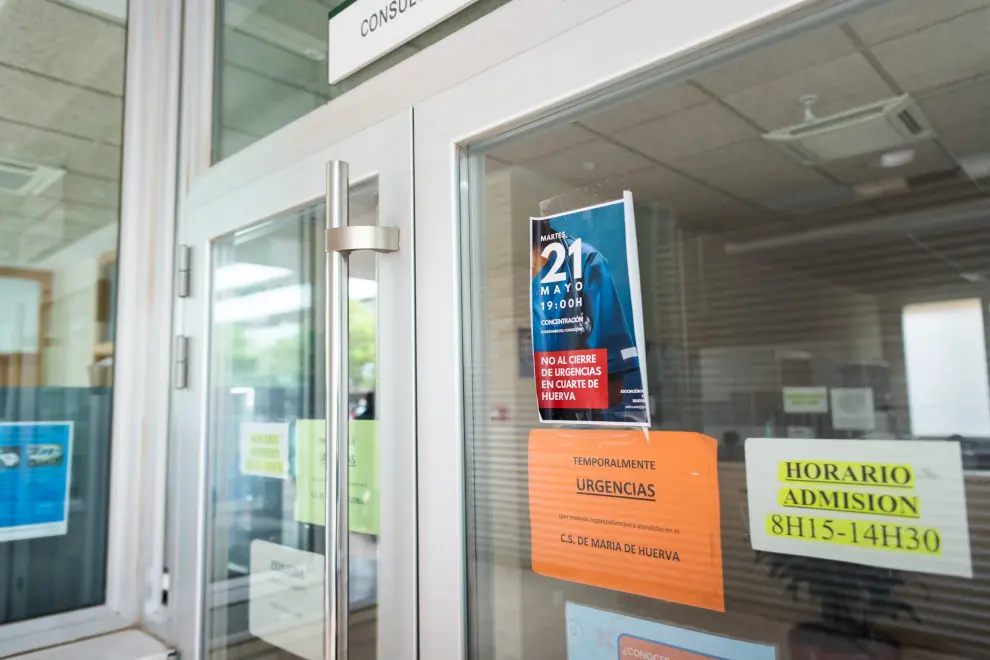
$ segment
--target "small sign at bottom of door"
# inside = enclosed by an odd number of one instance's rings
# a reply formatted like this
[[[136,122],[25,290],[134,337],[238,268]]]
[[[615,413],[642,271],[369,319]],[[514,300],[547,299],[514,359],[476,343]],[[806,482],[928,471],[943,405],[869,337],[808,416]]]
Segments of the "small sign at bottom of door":
[[[323,610],[324,559],[322,555],[301,550],[262,540],[253,540],[250,547],[250,595],[248,616],[249,630],[256,637],[307,660],[322,660],[324,623]]]

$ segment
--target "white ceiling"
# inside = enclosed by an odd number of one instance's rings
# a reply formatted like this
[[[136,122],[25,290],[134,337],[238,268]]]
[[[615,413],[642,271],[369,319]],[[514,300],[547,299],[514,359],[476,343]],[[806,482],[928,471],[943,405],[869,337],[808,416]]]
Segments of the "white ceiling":
[[[7,0],[0,4],[0,160],[59,168],[65,174],[38,196],[21,196],[0,192],[0,265],[32,265],[98,229],[117,221],[119,201],[120,151],[122,133],[125,32],[120,16],[120,3],[107,0]]]
[[[882,6],[835,23],[758,49],[697,77],[624,101],[595,115],[507,143],[489,153],[500,167],[511,163],[571,187],[583,187],[607,198],[629,187],[637,198],[653,200],[672,208],[684,228],[695,231],[758,236],[835,224],[988,194],[990,180],[972,181],[958,169],[962,159],[990,151],[990,0],[891,0]],[[899,169],[880,168],[878,154],[816,166],[804,165],[762,139],[761,134],[803,121],[803,109],[797,101],[803,94],[816,93],[815,115],[824,116],[906,93],[911,93],[936,130],[938,139],[915,145],[915,161]],[[892,177],[907,178],[909,191],[892,197],[866,198],[852,187]]]
[[[893,0],[880,7],[835,25],[757,50],[692,80],[658,90],[582,120],[505,145],[492,155],[573,185],[593,187],[602,194],[626,187],[675,208],[685,227],[708,231],[756,233],[839,222],[915,207],[919,201],[938,203],[986,193],[960,175],[934,189],[921,186],[898,198],[862,200],[850,186],[891,175],[916,177],[949,172],[964,158],[990,150],[990,0]],[[0,265],[36,262],[117,219],[118,211],[125,33],[117,0],[7,0],[0,5],[0,158],[62,169],[65,177],[37,198],[0,194]],[[339,0],[227,0],[231,17],[223,48],[224,133],[231,153],[327,101],[324,64],[313,50],[325,42],[325,15]],[[821,97],[814,111],[821,115],[910,91],[938,133],[938,140],[918,147],[915,162],[902,170],[880,170],[871,157],[809,169],[779,152],[759,138],[762,132],[800,121],[797,97],[812,91]],[[465,22],[507,0],[490,0],[460,19]],[[375,66],[384,68],[409,53],[401,52]],[[418,49],[437,37],[424,36],[409,48]]]

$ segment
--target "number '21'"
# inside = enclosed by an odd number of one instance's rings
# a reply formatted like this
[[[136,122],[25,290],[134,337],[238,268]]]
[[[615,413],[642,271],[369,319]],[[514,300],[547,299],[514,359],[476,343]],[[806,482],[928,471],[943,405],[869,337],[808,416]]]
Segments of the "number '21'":
[[[560,282],[566,280],[566,274],[561,271],[566,258],[563,243],[555,242],[546,246],[542,253],[542,257],[548,259],[553,255],[554,261],[546,276],[540,282],[545,283]],[[582,262],[581,257],[582,241],[580,238],[575,240],[567,250],[567,254],[573,258],[573,279],[578,280],[582,279]]]

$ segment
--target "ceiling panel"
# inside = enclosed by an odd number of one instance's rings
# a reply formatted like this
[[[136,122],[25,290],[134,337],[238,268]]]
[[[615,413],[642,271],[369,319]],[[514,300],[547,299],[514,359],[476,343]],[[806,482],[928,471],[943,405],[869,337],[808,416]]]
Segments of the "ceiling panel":
[[[935,141],[929,141],[912,145],[908,148],[914,152],[914,161],[904,166],[895,168],[881,167],[880,154],[871,154],[863,157],[834,162],[823,166],[824,170],[843,183],[854,184],[876,181],[893,177],[912,177],[954,169],[957,164]]]
[[[974,156],[981,155],[990,159],[990,114],[983,121],[959,125],[943,132],[941,141],[956,159],[963,160]]]
[[[0,192],[0,261],[26,263],[62,249],[90,233],[118,221],[123,111],[122,94],[125,56],[125,24],[95,16],[62,3],[45,0],[0,0],[0,159],[63,169],[63,176],[40,194],[20,197]]]
[[[746,89],[821,63],[832,60],[855,50],[854,44],[838,26],[829,26],[761,48],[749,55],[736,58],[712,71],[704,73],[696,78],[698,83],[720,96]]]
[[[39,73],[75,84],[98,89],[120,97],[123,89],[125,27],[61,5],[39,0],[7,0],[0,11],[0,62]]]
[[[263,24],[272,24],[295,30],[314,38],[326,40],[326,19],[328,15],[327,5],[315,0],[222,0],[228,20],[261,22]]]
[[[666,205],[673,210],[677,224],[682,228],[700,231],[718,232],[733,231],[745,227],[768,223],[778,223],[777,218],[751,205],[742,203],[719,193],[712,193],[704,196],[683,198],[675,195],[667,198]]]
[[[225,62],[289,84],[325,97],[329,88],[326,81],[327,69],[326,64],[269,44],[259,39],[235,30],[228,30],[224,37],[223,54]]]
[[[772,222],[772,216],[754,205],[742,203],[709,187],[705,186],[666,168],[655,167],[627,173],[623,176],[592,186],[601,199],[613,199],[619,197],[624,189],[631,190],[637,203],[654,202],[674,213],[678,226],[693,230],[724,230],[759,222]]]
[[[872,50],[881,64],[903,89],[910,92],[921,92],[969,77],[985,74],[990,70],[990,7],[924,29],[876,46]]]
[[[40,196],[62,202],[79,202],[87,205],[109,209],[114,209],[118,207],[120,191],[118,182],[102,179],[98,179],[70,172],[64,175],[61,180],[57,182],[44,191]]]
[[[529,136],[525,139],[514,140],[493,150],[489,154],[507,162],[519,164],[528,162],[547,155],[582,144],[588,143],[595,139],[593,134],[573,124],[564,124]]]
[[[623,176],[627,173],[649,167],[651,162],[623,148],[600,139],[596,139],[591,142],[555,153],[527,163],[526,167],[553,179],[565,181],[572,184],[582,185],[587,182]]]
[[[41,128],[52,128],[59,131],[116,145],[121,144],[123,107],[121,98],[107,94],[95,92],[21,71],[5,67],[0,63],[0,116]]]
[[[868,200],[858,200],[858,202],[848,204],[838,207],[811,213],[804,213],[792,216],[790,221],[803,229],[810,228],[817,228],[872,219],[879,216],[880,212],[870,204]]]
[[[919,105],[936,130],[943,145],[958,159],[969,157],[978,154],[985,154],[990,158],[990,74],[988,76],[953,86],[938,93],[919,99]]]
[[[585,118],[580,123],[600,133],[613,134],[630,127],[710,101],[710,97],[689,83],[680,83],[671,86],[667,86],[644,96],[624,101],[613,107]]]
[[[12,195],[8,192],[0,191],[0,214],[5,218],[9,215],[17,216],[25,221],[30,221],[46,215],[58,205],[58,200],[50,197]]]
[[[649,168],[625,172],[620,176],[605,182],[600,183],[596,189],[604,198],[617,198],[625,189],[631,189],[637,202],[648,200],[664,204],[673,196],[698,198],[713,194],[713,190],[665,167],[653,166]]]
[[[969,80],[918,98],[918,104],[939,134],[961,124],[979,123],[990,117],[990,62],[987,62],[987,76],[973,80]]]
[[[671,163],[683,156],[700,153],[752,138],[758,135],[757,131],[720,104],[711,102],[618,132],[616,139],[662,162]]]
[[[38,221],[60,210],[79,218],[87,217],[90,224],[105,224],[116,220],[118,212],[118,197],[119,191],[115,183],[68,175],[64,181],[54,186],[41,195],[33,196],[19,196],[0,191],[0,213],[4,227],[8,229],[8,216],[15,216],[26,222]]]
[[[903,194],[895,195],[874,200],[873,204],[879,209],[888,213],[904,213],[945,207],[987,197],[986,193],[981,193],[977,187],[963,175],[959,175],[951,180],[925,186],[918,187]]]
[[[884,3],[874,9],[867,11],[852,18],[847,22],[867,45],[871,45],[897,37],[952,18],[982,7],[990,6],[990,0],[897,0]]]
[[[701,154],[678,159],[677,168],[713,186],[740,198],[770,203],[779,197],[805,194],[834,185],[822,175],[783,154],[759,138]]]
[[[800,123],[804,115],[803,106],[798,103],[799,98],[807,94],[815,94],[819,97],[812,109],[817,116],[822,117],[894,96],[896,94],[861,54],[854,53],[836,59],[818,64],[726,96],[724,100],[768,131]]]
[[[223,126],[232,127],[249,135],[267,135],[326,103],[322,97],[271,78],[227,64],[223,68],[222,78],[223,108]]]
[[[50,213],[48,218],[54,218],[74,227],[78,231],[83,231],[87,234],[110,224],[115,224],[117,220],[117,211],[109,208],[97,208],[80,204],[61,204]]]
[[[0,119],[0,158],[9,158],[32,164],[46,165],[70,170],[97,177],[118,179],[120,175],[120,148],[112,145],[60,134],[24,125],[10,123]]]

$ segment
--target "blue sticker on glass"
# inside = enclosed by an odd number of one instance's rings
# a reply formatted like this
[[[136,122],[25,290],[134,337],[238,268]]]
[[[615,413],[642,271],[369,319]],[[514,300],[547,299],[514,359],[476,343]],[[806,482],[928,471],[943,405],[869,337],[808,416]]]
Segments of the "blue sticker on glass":
[[[567,660],[649,660],[663,658],[674,660],[776,660],[776,646],[733,639],[641,619],[571,603],[566,604],[567,634]]]
[[[67,532],[72,435],[73,427],[72,422],[40,423],[23,422],[19,423],[0,423],[0,542],[63,535]]]

